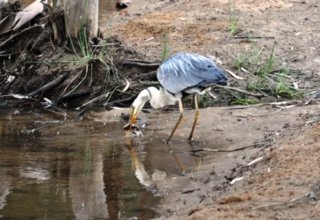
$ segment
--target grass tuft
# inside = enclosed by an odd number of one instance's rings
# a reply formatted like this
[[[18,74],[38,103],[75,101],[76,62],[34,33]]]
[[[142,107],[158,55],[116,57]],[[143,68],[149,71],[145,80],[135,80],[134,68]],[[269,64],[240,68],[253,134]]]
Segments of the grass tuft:
[[[288,67],[280,69],[276,69],[278,65],[277,57],[275,55],[275,51],[276,43],[274,43],[268,56],[265,55],[267,52],[265,48],[259,48],[261,49],[254,48],[245,53],[238,54],[234,62],[234,67],[238,70],[244,70],[251,74],[251,78],[247,85],[247,89],[250,91],[255,91],[279,98],[283,98],[290,99],[301,96],[302,92],[296,89],[293,85],[293,78],[289,76],[292,71]]]
[[[167,59],[169,57],[170,51],[169,37],[166,35],[165,37],[164,35],[163,42],[163,48],[161,54],[161,61],[163,61]]]
[[[230,30],[229,37],[234,36],[239,32],[238,24],[239,18],[236,16],[235,11],[235,1],[233,0],[229,0],[229,28]]]

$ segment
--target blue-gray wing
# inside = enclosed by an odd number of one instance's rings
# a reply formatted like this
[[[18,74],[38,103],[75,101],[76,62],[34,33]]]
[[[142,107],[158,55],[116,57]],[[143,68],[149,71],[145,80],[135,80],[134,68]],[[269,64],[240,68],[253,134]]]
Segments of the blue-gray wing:
[[[157,77],[162,87],[171,93],[175,94],[187,89],[197,86],[206,86],[214,83],[223,85],[227,85],[227,79],[222,70],[219,69],[213,61],[203,56],[197,54],[189,53],[177,53],[166,60],[162,63],[158,69],[157,73]]]

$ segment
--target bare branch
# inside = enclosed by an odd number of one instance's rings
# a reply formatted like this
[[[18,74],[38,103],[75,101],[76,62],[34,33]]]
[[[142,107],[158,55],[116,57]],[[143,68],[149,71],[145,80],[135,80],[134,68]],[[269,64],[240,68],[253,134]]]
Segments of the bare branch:
[[[249,96],[258,97],[256,98],[265,97],[267,96],[264,94],[258,93],[254,93],[244,90],[234,87],[227,86],[213,85],[216,87],[221,88],[227,90],[231,90],[245,94]]]

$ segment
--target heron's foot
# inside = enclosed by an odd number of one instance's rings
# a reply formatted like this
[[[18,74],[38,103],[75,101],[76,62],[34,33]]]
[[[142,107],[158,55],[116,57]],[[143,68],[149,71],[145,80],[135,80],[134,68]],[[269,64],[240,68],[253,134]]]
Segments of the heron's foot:
[[[128,123],[123,127],[124,130],[129,131],[130,131],[133,136],[138,137],[142,137],[143,135],[143,134],[141,130],[138,126],[139,125]]]
[[[195,141],[193,137],[191,136],[189,136],[188,141],[190,145],[193,145],[191,144],[195,142]]]
[[[192,139],[188,139],[188,143],[191,145],[198,145],[202,143],[198,140]]]

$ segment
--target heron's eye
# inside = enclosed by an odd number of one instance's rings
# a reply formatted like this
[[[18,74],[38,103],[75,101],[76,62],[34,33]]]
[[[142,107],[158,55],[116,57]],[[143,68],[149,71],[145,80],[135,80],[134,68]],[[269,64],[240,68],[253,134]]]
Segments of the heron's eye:
[[[213,66],[212,65],[208,65],[207,68],[212,68]]]

